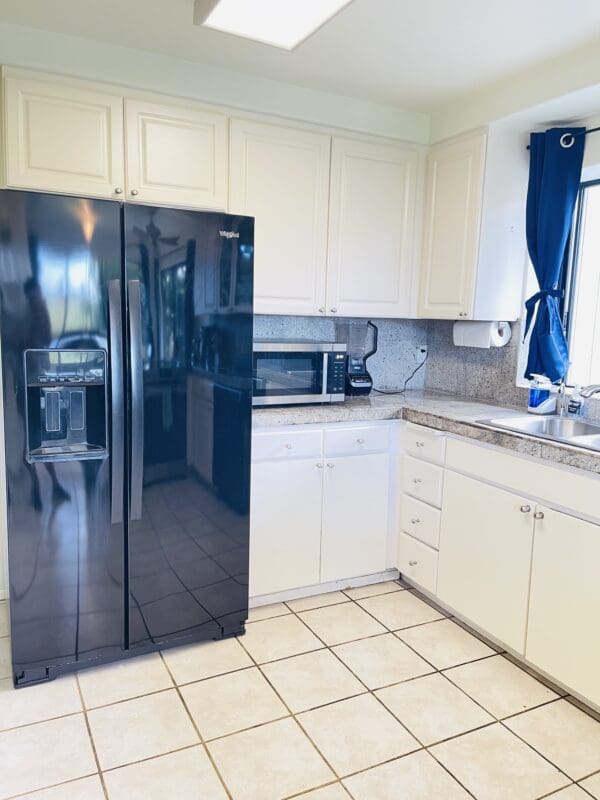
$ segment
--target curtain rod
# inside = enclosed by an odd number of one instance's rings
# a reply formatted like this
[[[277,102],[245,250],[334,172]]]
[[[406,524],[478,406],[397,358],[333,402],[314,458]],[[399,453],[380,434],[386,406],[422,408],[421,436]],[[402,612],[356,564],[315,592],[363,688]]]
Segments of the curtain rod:
[[[560,139],[560,143],[563,148],[569,148],[573,145],[576,136],[580,136],[581,135],[585,136],[591,133],[600,131],[600,126],[593,128],[587,129],[581,133],[574,134],[568,133],[563,134]],[[529,150],[531,146],[527,145],[527,150]]]

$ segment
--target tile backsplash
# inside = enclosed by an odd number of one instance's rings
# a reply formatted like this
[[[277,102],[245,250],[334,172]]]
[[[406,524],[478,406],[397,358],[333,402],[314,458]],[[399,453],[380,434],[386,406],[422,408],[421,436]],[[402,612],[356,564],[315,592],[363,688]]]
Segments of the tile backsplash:
[[[421,344],[427,344],[428,334],[428,321],[413,320],[373,319],[379,330],[378,352],[368,360],[368,367],[373,379],[375,387],[384,391],[394,391],[402,388],[405,381],[422,359],[417,349]],[[310,339],[328,341],[336,341],[335,319],[315,317],[256,315],[254,319],[254,337],[270,339]],[[426,365],[415,374],[408,386],[412,389],[424,389]]]
[[[457,347],[452,342],[452,321],[438,320],[413,320],[373,319],[379,330],[379,351],[367,362],[376,387],[385,391],[398,391],[421,360],[418,345],[427,344],[429,353],[425,366],[417,372],[408,385],[410,389],[428,389],[471,399],[486,401],[500,405],[527,406],[528,389],[516,387],[516,375],[524,369],[520,347],[521,323],[512,324],[512,339],[505,347],[488,349]],[[314,339],[335,342],[335,318],[256,315],[254,319],[254,338]],[[585,417],[600,421],[600,399],[588,399],[585,404]]]

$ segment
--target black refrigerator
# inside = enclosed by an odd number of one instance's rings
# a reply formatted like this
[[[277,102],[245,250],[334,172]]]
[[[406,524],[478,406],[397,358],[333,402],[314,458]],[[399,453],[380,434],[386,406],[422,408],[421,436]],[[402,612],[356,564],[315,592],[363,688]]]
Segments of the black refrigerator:
[[[248,564],[252,362],[253,218],[239,216],[7,190],[0,192],[0,311],[7,499],[10,626],[14,683],[19,686],[50,679],[60,673],[170,646],[243,633],[248,607]]]

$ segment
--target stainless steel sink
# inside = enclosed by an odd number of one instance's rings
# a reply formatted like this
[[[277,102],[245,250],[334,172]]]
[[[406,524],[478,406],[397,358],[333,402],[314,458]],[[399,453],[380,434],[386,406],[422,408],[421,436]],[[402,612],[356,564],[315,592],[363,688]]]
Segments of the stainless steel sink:
[[[600,426],[582,420],[556,416],[538,416],[529,415],[521,417],[510,417],[477,421],[480,424],[503,430],[511,431],[565,443],[594,450],[600,451]]]

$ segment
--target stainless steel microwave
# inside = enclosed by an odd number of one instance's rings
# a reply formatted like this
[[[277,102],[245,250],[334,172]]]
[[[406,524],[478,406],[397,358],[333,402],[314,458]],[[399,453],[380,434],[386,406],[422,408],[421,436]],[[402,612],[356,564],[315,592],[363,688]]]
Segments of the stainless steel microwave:
[[[253,405],[258,406],[340,402],[345,400],[346,344],[305,340],[290,341],[255,340],[253,348]]]

